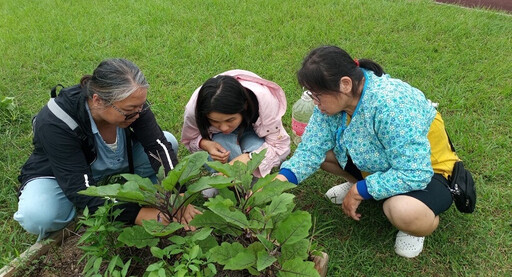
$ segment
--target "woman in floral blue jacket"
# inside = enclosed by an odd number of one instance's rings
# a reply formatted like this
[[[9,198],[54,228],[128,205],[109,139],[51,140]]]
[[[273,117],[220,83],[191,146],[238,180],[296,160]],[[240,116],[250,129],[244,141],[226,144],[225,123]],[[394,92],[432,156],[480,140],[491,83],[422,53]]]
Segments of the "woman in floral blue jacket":
[[[458,157],[451,149],[441,116],[421,91],[400,80],[392,78],[384,72],[381,66],[370,60],[354,60],[343,50],[334,46],[324,46],[313,50],[304,60],[298,75],[298,82],[310,91],[310,95],[317,106],[309,122],[301,141],[292,158],[282,164],[278,178],[298,184],[320,168],[343,177],[348,181],[329,190],[326,195],[333,203],[341,204],[345,214],[358,221],[362,216],[356,211],[361,201],[369,199],[384,200],[383,211],[392,224],[399,229],[395,244],[396,254],[411,258],[420,254],[423,248],[424,236],[431,234],[439,225],[439,215],[450,207],[452,200],[450,192],[446,186],[448,178]]]

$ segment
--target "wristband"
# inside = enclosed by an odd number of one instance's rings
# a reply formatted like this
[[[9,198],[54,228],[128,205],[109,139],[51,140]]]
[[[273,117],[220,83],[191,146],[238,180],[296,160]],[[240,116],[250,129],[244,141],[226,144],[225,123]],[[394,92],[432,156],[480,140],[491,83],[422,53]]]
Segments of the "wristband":
[[[248,152],[249,158],[251,161],[252,159],[252,152]]]

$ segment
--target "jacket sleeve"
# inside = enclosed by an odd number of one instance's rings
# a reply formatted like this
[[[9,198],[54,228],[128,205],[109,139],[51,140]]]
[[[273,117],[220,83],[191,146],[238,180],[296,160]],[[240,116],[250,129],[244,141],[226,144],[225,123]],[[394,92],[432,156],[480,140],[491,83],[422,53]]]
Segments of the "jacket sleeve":
[[[336,116],[327,116],[323,114],[316,108],[315,108],[299,144],[292,157],[281,165],[281,168],[285,168],[293,172],[299,184],[300,183],[312,174],[318,170],[325,159],[326,153],[334,148],[335,144],[335,133],[333,130],[340,124],[341,120]]]
[[[148,157],[153,169],[157,172],[162,165],[167,173],[168,172],[173,169],[178,162],[177,156],[174,152],[171,144],[167,140],[163,132],[157,123],[154,115],[150,109],[139,115],[141,116],[130,125],[134,133],[135,137],[142,145]]]
[[[384,147],[386,158],[391,167],[386,171],[373,173],[366,178],[366,184],[369,194],[378,200],[390,197],[399,194],[411,191],[424,189],[431,179],[433,172],[430,156],[430,144],[427,136],[430,125],[433,118],[430,114],[413,107],[406,105],[402,105],[402,108],[395,107],[391,109],[384,109],[377,113],[374,126],[377,137]]]
[[[78,194],[79,191],[84,190],[89,186],[95,185],[90,166],[87,162],[82,148],[81,141],[73,131],[66,126],[48,123],[37,123],[35,133],[44,151],[47,155],[51,169],[58,183],[65,195],[74,205],[78,209],[82,209],[87,206],[92,213],[99,207],[103,205],[105,200],[98,197],[92,197]],[[130,203],[125,203],[121,208],[125,209],[117,219],[129,223],[133,223],[140,209],[138,205]]]
[[[270,125],[276,127],[270,133],[270,129],[268,135],[264,137],[265,141],[255,152],[259,152],[264,149],[267,149],[264,159],[254,173],[256,177],[263,177],[270,173],[273,167],[278,167],[286,158],[290,152],[290,138],[282,124],[281,119],[280,121]]]

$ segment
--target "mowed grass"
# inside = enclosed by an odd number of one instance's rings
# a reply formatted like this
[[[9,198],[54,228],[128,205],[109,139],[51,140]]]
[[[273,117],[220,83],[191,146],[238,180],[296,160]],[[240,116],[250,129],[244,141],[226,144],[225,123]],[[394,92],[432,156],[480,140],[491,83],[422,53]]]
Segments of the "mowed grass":
[[[289,108],[283,120],[290,131],[291,106],[302,94],[294,76],[302,59],[312,48],[325,44],[333,44],[344,48],[356,58],[370,58],[380,63],[388,73],[421,89],[432,101],[441,103],[439,108],[459,155],[474,174],[479,198],[475,214],[461,214],[453,207],[442,215],[439,228],[426,239],[424,252],[417,258],[409,260],[397,256],[393,250],[396,229],[385,218],[379,202],[365,201],[360,208],[363,217],[359,223],[345,217],[341,210],[323,198],[323,192],[343,180],[318,172],[294,190],[298,205],[316,216],[316,229],[321,230],[318,240],[330,257],[328,276],[512,276],[512,184],[511,179],[512,69],[512,17],[501,13],[436,4],[432,1],[360,1],[356,0],[276,1],[205,1],[199,0],[177,1],[26,1],[2,0],[0,7],[0,96],[14,96],[17,104],[16,116],[2,116],[0,130],[0,244],[0,267],[5,265],[35,242],[36,237],[25,232],[11,217],[17,208],[17,174],[32,150],[30,119],[48,101],[50,88],[59,83],[72,86],[85,74],[89,74],[105,58],[122,57],[133,61],[142,69],[151,85],[149,97],[162,128],[180,136],[184,107],[193,91],[208,78],[223,71],[238,68],[250,70],[281,85],[286,92]],[[189,153],[180,146],[180,158]]]

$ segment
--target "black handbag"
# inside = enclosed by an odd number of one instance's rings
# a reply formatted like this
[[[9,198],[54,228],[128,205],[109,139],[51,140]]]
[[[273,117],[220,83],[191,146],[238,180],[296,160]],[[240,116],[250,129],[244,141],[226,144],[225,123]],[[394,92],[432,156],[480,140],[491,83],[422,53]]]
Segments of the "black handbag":
[[[475,210],[476,200],[476,190],[474,181],[471,173],[467,170],[465,168],[462,161],[457,161],[454,166],[452,174],[448,179],[448,187],[452,195],[453,200],[458,210],[463,213],[471,213]]]

